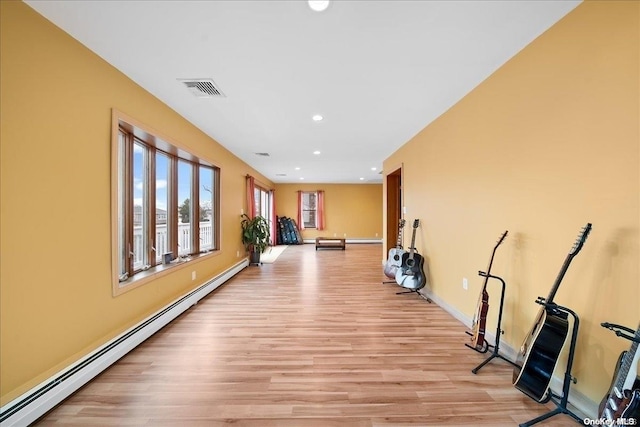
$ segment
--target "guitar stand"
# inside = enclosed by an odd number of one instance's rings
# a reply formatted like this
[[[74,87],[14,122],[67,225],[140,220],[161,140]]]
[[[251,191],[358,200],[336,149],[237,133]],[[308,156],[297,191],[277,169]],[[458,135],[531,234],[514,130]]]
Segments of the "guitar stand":
[[[629,340],[633,342],[640,343],[640,338],[635,338],[635,331],[632,329],[621,325],[613,324],[606,322],[601,324],[602,327],[609,329],[615,332],[616,336]],[[623,331],[632,335],[628,335],[620,331]]]
[[[576,383],[577,381],[571,374],[571,370],[574,356],[579,324],[579,319],[575,312],[565,307],[560,306],[554,303],[547,304],[543,298],[539,298],[536,302],[550,309],[559,311],[571,316],[574,320],[571,340],[566,370],[564,377],[562,392],[561,396],[557,395],[550,390],[547,398],[541,403],[546,403],[551,400],[556,406],[556,409],[552,410],[545,414],[529,421],[525,423],[519,424],[519,427],[528,427],[558,414],[566,414],[575,419],[578,423],[583,424],[583,419],[578,416],[567,408],[570,387],[571,383]]]
[[[503,356],[499,354],[500,338],[501,334],[504,332],[501,328],[501,324],[506,284],[501,277],[495,276],[482,271],[477,272],[481,276],[496,279],[500,281],[502,286],[497,328],[495,341],[495,345],[490,345],[483,337],[483,349],[480,350],[467,344],[464,345],[480,353],[486,353],[490,347],[494,349],[487,359],[471,371],[473,374],[477,374],[480,369],[495,358],[500,358],[515,366],[515,363],[507,359]],[[468,336],[472,334],[467,331]]]
[[[425,299],[428,303],[432,303],[432,300],[418,291],[422,288],[419,289],[396,292],[396,295],[407,294],[416,293],[417,295],[423,299]]]

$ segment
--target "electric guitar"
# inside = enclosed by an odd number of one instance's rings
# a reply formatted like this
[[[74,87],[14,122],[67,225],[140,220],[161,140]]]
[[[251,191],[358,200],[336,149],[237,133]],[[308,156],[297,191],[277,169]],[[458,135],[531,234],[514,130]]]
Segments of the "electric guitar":
[[[405,252],[402,246],[402,231],[405,225],[405,220],[401,219],[399,222],[399,227],[398,232],[397,243],[395,248],[390,249],[385,267],[384,268],[384,274],[390,278],[395,279],[395,275],[397,270],[401,265],[402,261],[402,256]]]
[[[504,240],[508,234],[508,230],[502,234],[494,248],[486,271],[483,275],[485,278],[482,290],[480,294],[475,315],[473,321],[471,329],[471,347],[479,351],[483,350],[485,347],[485,339],[486,321],[489,304],[489,294],[486,290],[492,265],[496,250]]]
[[[573,258],[579,253],[591,230],[592,224],[588,222],[579,235],[575,243],[567,256],[551,290],[549,296],[545,299],[540,297],[535,301],[543,305],[539,312],[536,322],[522,345],[516,360],[512,378],[515,387],[533,399],[541,403],[546,402],[551,396],[549,392],[550,381],[558,361],[559,356],[567,338],[569,327],[568,317],[566,312],[558,309],[553,303],[553,299],[566,272]]]
[[[416,291],[425,286],[426,282],[426,277],[424,271],[424,258],[415,251],[415,243],[416,231],[419,225],[419,219],[415,219],[413,225],[413,230],[410,251],[403,254],[401,261],[401,266],[397,269],[395,277],[397,284],[403,287]]]
[[[607,420],[628,419],[634,418],[636,422],[639,421],[640,413],[640,381],[637,377],[637,366],[640,359],[640,351],[638,351],[640,336],[640,325],[635,333],[633,341],[629,351],[623,351],[620,355],[612,383],[608,395],[605,395],[599,406],[599,411],[600,417]]]

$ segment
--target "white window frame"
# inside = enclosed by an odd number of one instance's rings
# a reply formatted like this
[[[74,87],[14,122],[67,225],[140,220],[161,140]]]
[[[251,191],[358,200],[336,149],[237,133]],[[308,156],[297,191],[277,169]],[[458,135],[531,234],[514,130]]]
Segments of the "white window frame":
[[[301,213],[304,224],[304,229],[317,229],[318,223],[318,214],[317,210],[318,196],[318,191],[302,191],[302,200]],[[313,222],[305,220],[305,212],[309,213],[310,217],[312,212]]]

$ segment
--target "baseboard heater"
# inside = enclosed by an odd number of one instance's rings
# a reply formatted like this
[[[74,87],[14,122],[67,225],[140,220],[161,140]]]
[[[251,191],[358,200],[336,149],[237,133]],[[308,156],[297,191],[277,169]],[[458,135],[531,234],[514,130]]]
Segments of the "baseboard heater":
[[[249,262],[245,259],[162,309],[52,377],[0,408],[0,426],[27,426],[35,421],[70,395],[184,312],[247,266]]]

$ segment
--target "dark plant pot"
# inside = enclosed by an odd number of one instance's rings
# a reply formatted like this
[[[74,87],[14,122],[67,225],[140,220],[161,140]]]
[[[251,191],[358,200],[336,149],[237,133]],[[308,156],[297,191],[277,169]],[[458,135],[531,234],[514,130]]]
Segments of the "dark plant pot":
[[[251,251],[250,254],[250,264],[254,264],[258,265],[260,262],[260,255],[261,255],[259,251]]]

